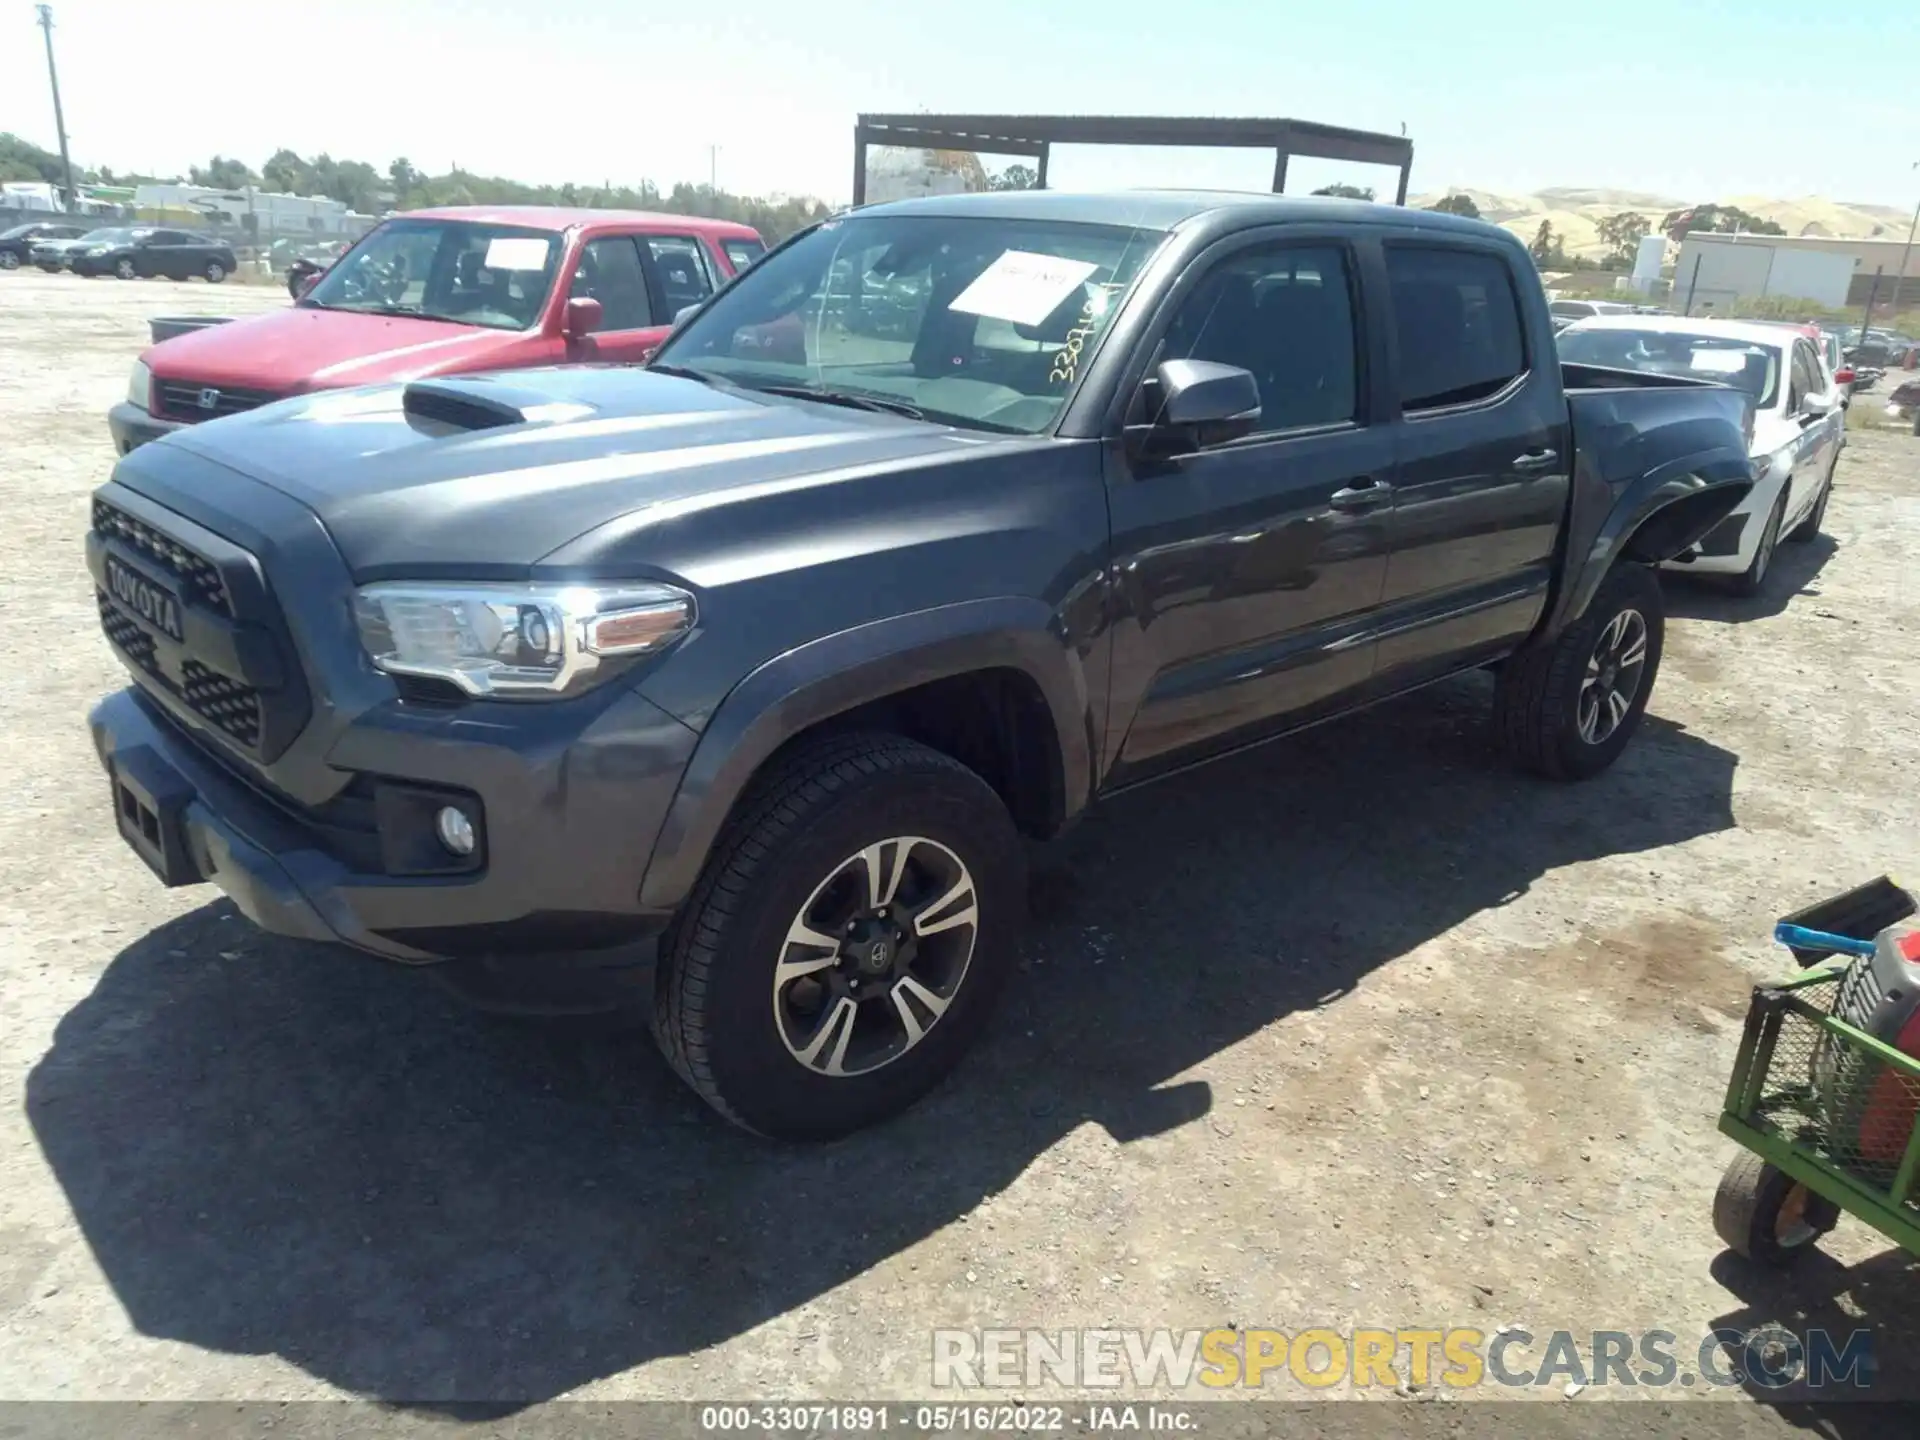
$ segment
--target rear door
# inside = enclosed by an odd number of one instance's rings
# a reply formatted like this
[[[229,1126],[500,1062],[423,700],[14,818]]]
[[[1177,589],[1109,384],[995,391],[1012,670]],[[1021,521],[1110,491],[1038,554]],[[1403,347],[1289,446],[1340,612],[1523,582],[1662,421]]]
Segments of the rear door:
[[[1369,680],[1374,648],[1366,633],[1384,582],[1393,444],[1372,384],[1382,365],[1377,326],[1362,324],[1361,266],[1349,238],[1285,232],[1218,245],[1169,299],[1144,344],[1149,364],[1188,358],[1235,365],[1253,372],[1263,402],[1258,427],[1244,438],[1198,451],[1149,459],[1129,452],[1110,477],[1109,496],[1119,615],[1113,628],[1109,775],[1120,784],[1289,727],[1335,707]],[[1155,392],[1147,384],[1134,396],[1129,424],[1150,423]]]
[[[1515,253],[1497,242],[1426,236],[1387,240],[1382,253],[1395,355],[1395,495],[1391,543],[1380,622],[1379,687],[1400,688],[1495,655],[1532,628],[1545,605],[1568,494],[1572,445],[1556,353],[1533,353],[1529,341],[1546,327],[1528,324],[1524,297],[1538,297],[1538,280],[1517,274]]]
[[[591,359],[634,364],[648,358],[667,333],[666,320],[660,316],[639,247],[644,237],[622,234],[596,237],[582,247],[568,291],[568,298],[591,298],[601,302],[603,321],[590,340]]]
[[[696,236],[651,234],[638,237],[656,312],[662,325],[670,326],[680,310],[703,302],[717,287],[714,268],[702,242]]]
[[[155,231],[140,244],[137,266],[143,274],[176,279],[182,279],[193,272],[188,267],[193,263],[194,237],[175,230],[160,229]]]

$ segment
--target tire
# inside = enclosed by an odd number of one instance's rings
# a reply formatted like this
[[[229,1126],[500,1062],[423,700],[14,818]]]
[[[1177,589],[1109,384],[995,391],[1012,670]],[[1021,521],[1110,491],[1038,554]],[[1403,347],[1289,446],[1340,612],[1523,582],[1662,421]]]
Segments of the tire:
[[[672,1067],[710,1106],[741,1127],[777,1139],[818,1140],[845,1134],[904,1110],[951,1071],[985,1024],[1010,967],[1025,899],[1024,850],[1007,809],[985,780],[950,757],[902,737],[866,732],[804,743],[755,781],[661,944],[653,1019],[656,1040]],[[892,920],[870,919],[868,876],[885,872],[897,888]],[[907,978],[940,1009],[902,997]],[[804,926],[836,949],[791,938]],[[804,974],[779,981],[782,964]],[[898,1016],[909,1010],[917,1037]],[[958,887],[970,881],[972,907]]]
[[[1799,544],[1809,543],[1820,535],[1833,483],[1833,473],[1837,466],[1837,456],[1835,465],[1830,468],[1824,480],[1818,497],[1812,509],[1802,521],[1784,537],[1788,542]]]
[[[1658,671],[1664,636],[1664,602],[1658,581],[1647,567],[1625,562],[1608,574],[1584,614],[1551,643],[1510,656],[1496,678],[1494,720],[1498,744],[1508,757],[1523,768],[1555,780],[1583,780],[1599,774],[1615,761],[1639,726]],[[1614,670],[1589,666],[1611,655]],[[1610,700],[1620,694],[1624,710]]]
[[[0,251],[0,270],[10,271],[19,268],[21,263],[20,258],[10,251]]]
[[[137,278],[137,270],[132,259],[124,257],[114,263],[113,272],[116,277],[124,281],[130,281]]]
[[[209,261],[205,267],[203,274],[209,284],[220,284],[227,278],[227,270],[219,261]]]
[[[1752,1152],[1740,1151],[1726,1169],[1713,1198],[1714,1229],[1725,1244],[1741,1257],[1776,1268],[1788,1268],[1814,1247],[1820,1237],[1833,1229],[1841,1215],[1838,1205],[1814,1193]]]
[[[1728,587],[1735,594],[1744,598],[1753,598],[1763,593],[1781,536],[1787,493],[1785,486],[1769,514],[1753,559],[1747,569],[1728,578]]]

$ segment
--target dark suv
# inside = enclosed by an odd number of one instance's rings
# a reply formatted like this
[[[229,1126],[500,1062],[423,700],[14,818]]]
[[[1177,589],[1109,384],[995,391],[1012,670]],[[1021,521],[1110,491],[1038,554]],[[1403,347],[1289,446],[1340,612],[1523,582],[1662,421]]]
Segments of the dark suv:
[[[561,367],[308,396],[183,429],[129,454],[95,496],[87,552],[105,633],[133,679],[90,717],[121,834],[167,884],[217,883],[262,927],[466,972],[558,969],[555,954],[657,935],[655,1030],[676,1070],[722,1114],[768,1135],[829,1136],[908,1105],[953,1065],[986,1021],[1025,910],[1022,837],[1050,837],[1102,796],[1460,672],[1497,666],[1494,734],[1520,765],[1570,781],[1601,773],[1635,734],[1662,656],[1662,597],[1651,568],[1711,530],[1751,488],[1745,392],[1688,379],[1560,366],[1536,269],[1516,239],[1491,225],[1389,206],[1189,193],[1088,196],[1019,192],[878,205],[825,222],[764,257],[680,324],[651,368]]]
[[[72,272],[85,276],[113,275],[121,279],[161,277],[183,281],[199,276],[211,283],[222,283],[238,266],[234,252],[228,243],[199,233],[174,229],[117,228],[93,232],[69,252]]]

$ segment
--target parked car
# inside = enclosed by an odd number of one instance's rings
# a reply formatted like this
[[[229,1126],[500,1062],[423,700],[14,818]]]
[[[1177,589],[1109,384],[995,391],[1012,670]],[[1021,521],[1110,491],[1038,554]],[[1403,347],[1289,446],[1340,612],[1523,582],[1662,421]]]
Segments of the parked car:
[[[1890,418],[1901,422],[1913,420],[1915,434],[1920,435],[1920,379],[1906,381],[1894,387],[1887,396],[1886,413]]]
[[[0,233],[0,270],[14,270],[28,262],[33,246],[37,244],[77,238],[85,232],[85,227],[64,222],[32,222],[15,226]]]
[[[681,310],[701,303],[736,272],[728,244],[762,243],[751,227],[686,216],[534,207],[473,207],[409,212],[373,229],[338,260],[291,307],[171,339],[147,350],[133,368],[127,399],[110,412],[109,426],[120,453],[187,425],[244,411],[294,394],[387,381],[591,360],[637,362],[652,354]]]
[[[196,232],[170,228],[128,229],[93,231],[69,252],[67,268],[82,276],[112,276],[126,281],[138,278],[167,278],[181,282],[198,276],[213,284],[221,283],[238,267],[234,251],[227,242]]]
[[[1546,298],[1523,245],[1494,225],[1396,207],[1197,194],[1032,192],[905,200],[830,219],[767,255],[676,329],[651,367],[567,366],[310,396],[188,430],[130,453],[94,497],[87,555],[107,636],[132,681],[90,716],[120,833],[169,886],[215,882],[260,926],[463,974],[554,973],[557,952],[658,935],[655,1028],[678,1073],[726,1117],[771,1136],[831,1136],[906,1107],[952,1067],[985,1023],[1026,906],[1021,836],[1051,836],[1098,798],[1451,675],[1496,665],[1495,736],[1520,765],[1568,781],[1603,771],[1635,734],[1662,656],[1662,593],[1650,568],[1714,528],[1751,488],[1745,393],[1684,378],[1555,365]],[[912,335],[871,337],[836,320],[833,287],[912,276],[929,296]],[[738,342],[798,316],[805,351],[783,359]]]
[[[1712,377],[1743,390],[1755,404],[1750,446],[1757,481],[1747,499],[1710,532],[1666,563],[1670,569],[1726,576],[1737,592],[1753,596],[1764,588],[1779,540],[1810,541],[1819,534],[1844,438],[1843,408],[1833,380],[1805,327],[1704,319],[1631,317],[1584,321],[1559,335],[1558,348],[1563,361],[1655,374]]]
[[[1555,299],[1550,302],[1549,311],[1556,332],[1577,321],[1603,315],[1635,314],[1636,306],[1626,303],[1591,300]]]
[[[78,236],[63,238],[37,239],[32,243],[29,255],[32,263],[47,273],[57,273],[71,268],[72,257],[82,248],[97,243],[114,243],[119,237],[131,234],[137,236],[150,233],[150,227],[107,226],[88,229]]]

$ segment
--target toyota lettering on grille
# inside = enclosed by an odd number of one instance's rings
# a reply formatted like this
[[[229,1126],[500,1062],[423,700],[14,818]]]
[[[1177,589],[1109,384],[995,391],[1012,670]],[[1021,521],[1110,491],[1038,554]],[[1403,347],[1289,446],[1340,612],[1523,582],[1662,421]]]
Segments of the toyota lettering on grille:
[[[106,558],[106,576],[111,597],[119,606],[178,642],[185,642],[180,601],[164,588],[118,562],[113,556]]]

